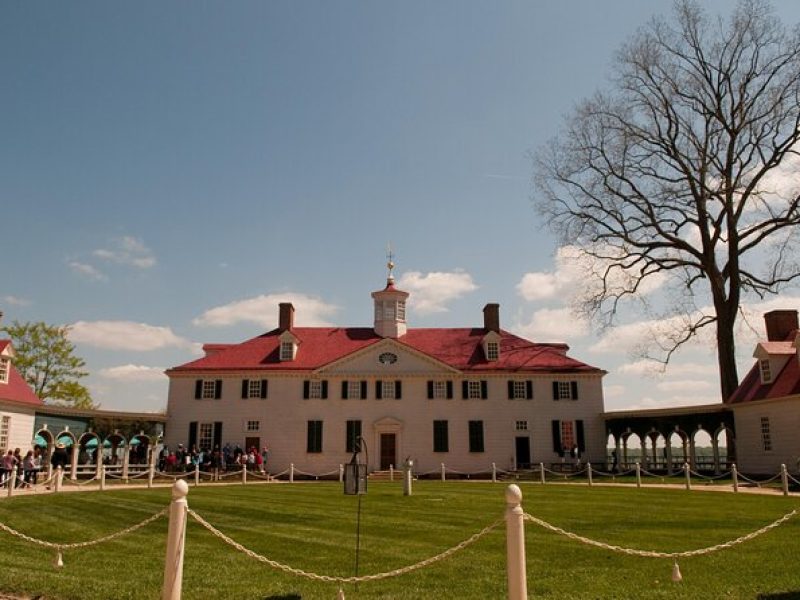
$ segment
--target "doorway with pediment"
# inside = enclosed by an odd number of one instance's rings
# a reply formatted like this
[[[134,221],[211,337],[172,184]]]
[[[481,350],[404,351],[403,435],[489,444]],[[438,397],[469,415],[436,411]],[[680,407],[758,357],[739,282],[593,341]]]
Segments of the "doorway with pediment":
[[[402,445],[402,438],[403,422],[397,419],[390,417],[385,417],[373,423],[374,436],[373,447],[378,450],[376,459],[371,459],[380,470],[387,470],[391,468],[399,468]]]

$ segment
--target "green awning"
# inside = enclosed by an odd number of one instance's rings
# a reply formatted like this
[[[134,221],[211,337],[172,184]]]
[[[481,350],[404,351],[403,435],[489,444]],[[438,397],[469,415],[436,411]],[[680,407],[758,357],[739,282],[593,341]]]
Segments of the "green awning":
[[[32,439],[32,444],[36,446],[46,447],[48,445],[46,439],[39,435],[37,435]]]

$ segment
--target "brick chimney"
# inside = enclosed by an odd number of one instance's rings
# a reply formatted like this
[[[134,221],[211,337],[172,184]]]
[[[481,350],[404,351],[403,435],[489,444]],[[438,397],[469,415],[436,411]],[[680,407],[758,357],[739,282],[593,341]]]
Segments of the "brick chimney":
[[[294,313],[294,306],[290,303],[279,303],[279,327],[280,331],[291,331],[293,327]]]
[[[798,310],[776,310],[764,314],[768,341],[787,341],[789,334],[793,331],[798,329]]]
[[[484,317],[484,328],[488,331],[500,332],[499,317],[499,303],[487,303],[483,309]]]

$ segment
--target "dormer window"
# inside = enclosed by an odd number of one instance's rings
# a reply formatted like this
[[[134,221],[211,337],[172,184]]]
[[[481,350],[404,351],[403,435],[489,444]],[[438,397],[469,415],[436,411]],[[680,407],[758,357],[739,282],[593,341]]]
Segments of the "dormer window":
[[[770,361],[767,359],[760,359],[759,364],[760,370],[762,383],[769,383],[772,381],[772,377]]]
[[[0,357],[0,383],[8,383],[9,379],[10,364],[10,360],[8,358]]]
[[[494,361],[498,360],[499,356],[499,342],[488,342],[486,347],[487,355],[487,360]]]
[[[290,361],[294,359],[294,346],[293,342],[289,341],[281,342],[280,349],[280,361]]]
[[[284,331],[279,338],[280,342],[279,349],[279,359],[281,362],[286,361],[293,361],[296,357],[298,346],[298,339],[291,331]]]

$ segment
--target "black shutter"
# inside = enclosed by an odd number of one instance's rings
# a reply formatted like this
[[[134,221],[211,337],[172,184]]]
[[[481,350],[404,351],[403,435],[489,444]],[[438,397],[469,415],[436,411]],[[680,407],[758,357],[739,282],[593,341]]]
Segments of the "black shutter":
[[[398,381],[395,381],[395,399],[401,399],[402,397],[402,383],[400,380],[396,380]]]
[[[559,383],[556,381],[552,381],[552,386],[553,400],[559,400]]]
[[[223,422],[214,422],[214,431],[212,445],[212,451],[216,447],[222,447],[222,428]]]
[[[561,425],[559,420],[552,420],[552,426],[553,451],[563,457],[563,451],[561,439]]]
[[[430,379],[427,383],[427,398],[429,399],[433,399],[434,395],[434,382]]]
[[[262,378],[261,383],[261,390],[260,397],[265,400],[268,396],[268,380]]]
[[[347,379],[342,381],[341,392],[341,398],[344,399],[348,399],[348,383]]]
[[[303,399],[309,399],[309,382],[308,380],[304,380],[303,385]]]
[[[368,393],[368,385],[366,380],[362,380],[360,383],[361,393],[361,399],[367,399]]]
[[[382,399],[382,381],[378,380],[379,381],[376,381],[375,391],[376,399]]]
[[[510,380],[508,380],[508,399],[514,399],[514,381]]]
[[[328,381],[324,379],[321,383],[321,395],[322,399],[327,399],[328,397]]]
[[[221,398],[222,390],[222,380],[216,380],[215,383],[215,392],[214,397],[215,399],[219,399]]]
[[[527,380],[526,383],[526,399],[532,399],[533,397],[533,383],[531,380]]]
[[[197,442],[197,438],[198,422],[189,422],[189,433],[188,446],[187,450],[191,450],[195,446]]]
[[[448,381],[446,382],[447,394],[447,399],[452,399],[453,397],[453,383],[452,381]]]
[[[578,385],[577,381],[571,381],[571,386],[572,400],[578,400]]]
[[[202,395],[202,390],[203,382],[201,379],[197,379],[195,383],[195,399],[201,399]]]
[[[481,398],[485,400],[486,399],[488,398],[488,384],[486,380],[481,380]]]
[[[247,379],[242,380],[241,394],[241,398],[244,399],[248,398],[249,394],[249,380]]]
[[[581,453],[585,453],[585,444],[584,425],[583,420],[575,420],[577,442],[578,448]]]
[[[468,381],[464,380],[463,382],[462,380],[462,399],[468,399],[469,392],[468,391],[469,387],[468,385]]]

